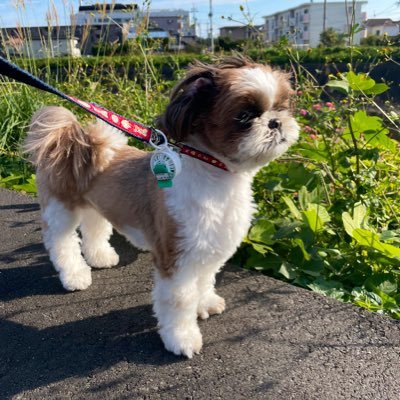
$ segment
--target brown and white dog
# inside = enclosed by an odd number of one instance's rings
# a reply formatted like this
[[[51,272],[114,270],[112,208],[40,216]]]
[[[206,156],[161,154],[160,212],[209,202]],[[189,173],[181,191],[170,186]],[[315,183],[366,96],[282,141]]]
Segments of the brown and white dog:
[[[202,348],[202,338],[197,321],[222,312],[226,302],[214,292],[215,274],[233,254],[248,231],[254,210],[251,186],[254,175],[261,167],[282,154],[297,140],[299,128],[289,110],[289,100],[292,92],[287,74],[237,57],[228,58],[213,65],[197,63],[190,68],[186,76],[174,89],[165,112],[158,120],[158,127],[169,137],[211,154],[226,164],[229,171],[222,170],[198,160],[182,155],[182,172],[176,177],[172,188],[159,189],[149,166],[151,154],[128,146],[125,137],[101,121],[83,128],[68,110],[60,107],[45,107],[34,115],[24,149],[30,153],[32,162],[37,165],[37,179],[42,213],[44,243],[64,288],[71,291],[86,289],[92,283],[91,268],[107,268],[118,264],[119,257],[109,243],[113,226],[136,246],[152,253],[155,270],[155,284],[153,292],[154,311],[158,320],[159,332],[167,350],[190,358]],[[79,226],[82,237],[82,244],[76,231]]]

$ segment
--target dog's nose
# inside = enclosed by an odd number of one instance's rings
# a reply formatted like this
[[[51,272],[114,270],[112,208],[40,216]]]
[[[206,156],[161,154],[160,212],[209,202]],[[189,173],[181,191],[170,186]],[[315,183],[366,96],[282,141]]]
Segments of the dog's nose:
[[[268,124],[268,127],[271,129],[278,129],[280,128],[282,124],[280,120],[278,119],[271,119]]]

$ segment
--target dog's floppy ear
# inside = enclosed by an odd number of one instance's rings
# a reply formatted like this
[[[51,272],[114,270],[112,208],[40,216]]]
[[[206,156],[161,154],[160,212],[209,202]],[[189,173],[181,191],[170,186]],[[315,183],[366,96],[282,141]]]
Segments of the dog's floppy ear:
[[[169,104],[166,109],[165,113],[158,118],[157,123],[158,127],[163,131],[171,138],[178,142],[184,140],[189,133],[195,133],[193,128],[199,126],[201,118],[211,109],[217,90],[215,83],[215,77],[213,69],[208,66],[204,66],[193,67],[186,76],[174,89],[171,95]]]

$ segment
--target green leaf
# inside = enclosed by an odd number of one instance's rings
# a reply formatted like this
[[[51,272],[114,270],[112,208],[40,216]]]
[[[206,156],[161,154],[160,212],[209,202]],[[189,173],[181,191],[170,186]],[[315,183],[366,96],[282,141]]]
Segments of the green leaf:
[[[334,90],[347,94],[349,93],[349,84],[347,81],[343,80],[332,80],[324,85]]]
[[[274,245],[275,241],[273,237],[276,231],[274,224],[270,221],[265,219],[259,219],[256,223],[251,229],[249,233],[248,238],[252,241],[260,243],[270,245]]]
[[[292,280],[296,278],[298,274],[297,270],[290,264],[284,261],[281,265],[277,272],[289,280]]]
[[[398,287],[397,280],[392,274],[386,273],[378,273],[370,277],[365,281],[364,286],[369,290],[375,291],[376,289],[390,296],[391,295],[396,294]]]
[[[400,257],[400,248],[394,246],[389,244],[383,243],[380,240],[379,235],[372,232],[364,229],[357,228],[353,230],[353,238],[361,245],[372,248],[382,253],[386,256],[392,258],[396,257]]]
[[[320,204],[310,203],[308,206],[308,210],[315,210],[318,216],[324,224],[325,223],[330,222],[331,219],[328,212],[326,208]]]
[[[279,229],[278,230],[273,237],[274,240],[277,240],[289,237],[296,229],[297,228],[303,225],[303,223],[299,221],[295,221],[295,222],[285,224]]]
[[[338,281],[332,280],[327,280],[323,277],[317,277],[313,282],[307,285],[313,291],[324,295],[330,297],[337,299],[343,299],[347,292],[346,292],[342,283]]]
[[[296,239],[293,239],[293,243],[297,245],[300,249],[303,254],[304,259],[308,261],[311,259],[311,256],[307,251],[305,247],[305,245],[302,239],[298,238],[294,238]]]
[[[315,209],[309,209],[311,210],[303,211],[303,219],[314,233],[318,232],[322,230],[324,226],[324,223],[320,217]]]
[[[295,218],[299,220],[303,219],[302,218],[301,214],[297,207],[295,205],[293,201],[288,197],[284,196],[283,199],[288,207],[290,211],[294,217]]]
[[[353,211],[353,217],[347,212],[342,212],[342,219],[345,230],[349,236],[353,237],[353,231],[358,228],[362,228],[366,227],[366,215],[367,211],[365,206],[361,203],[355,203]]]
[[[364,91],[365,94],[372,94],[377,95],[386,92],[389,88],[389,86],[384,83],[376,83],[372,88],[365,90]]]
[[[370,89],[376,85],[375,80],[374,80],[366,74],[364,73],[360,73],[356,74],[352,71],[351,71],[347,73],[346,77],[348,82],[351,89],[358,91],[364,91]]]

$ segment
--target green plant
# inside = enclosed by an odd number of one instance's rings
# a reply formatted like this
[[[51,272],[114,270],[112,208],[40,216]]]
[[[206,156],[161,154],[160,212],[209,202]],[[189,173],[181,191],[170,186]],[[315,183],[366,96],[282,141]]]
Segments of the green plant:
[[[400,288],[399,284],[400,264],[400,206],[397,201],[400,157],[398,153],[398,143],[390,137],[399,130],[396,114],[384,111],[374,98],[388,89],[386,84],[376,82],[366,74],[350,71],[331,78],[323,89],[304,81],[298,97],[298,117],[302,126],[303,136],[288,163],[274,165],[263,170],[256,178],[255,189],[260,212],[237,259],[248,268],[255,268],[296,284],[345,301],[351,301],[370,310],[400,318]],[[339,96],[330,101],[320,102],[320,97],[333,90],[347,96],[341,100]],[[369,115],[367,111],[373,106],[379,110],[379,115]]]

